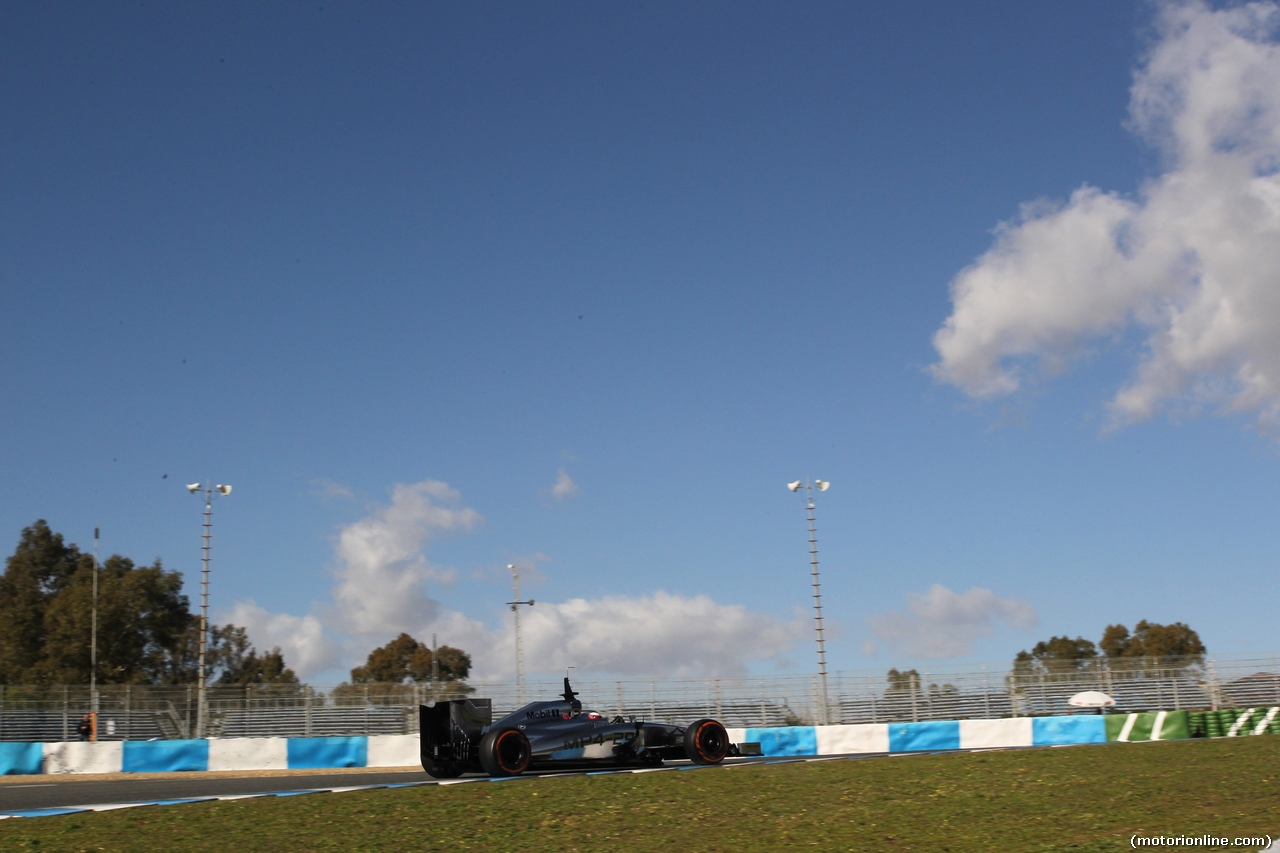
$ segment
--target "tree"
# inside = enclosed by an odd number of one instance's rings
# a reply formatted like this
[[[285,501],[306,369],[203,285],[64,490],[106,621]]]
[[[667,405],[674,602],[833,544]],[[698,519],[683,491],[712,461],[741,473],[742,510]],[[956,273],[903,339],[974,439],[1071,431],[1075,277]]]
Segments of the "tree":
[[[370,652],[365,664],[351,670],[352,683],[341,683],[331,694],[338,703],[378,703],[393,704],[402,703],[417,691],[413,685],[431,682],[433,677],[432,650],[406,633],[402,633],[385,645]],[[433,693],[435,699],[457,698],[473,692],[474,688],[465,684],[464,679],[469,675],[471,660],[467,652],[445,645],[436,650],[436,675],[439,680]]]
[[[174,655],[193,620],[187,597],[181,593],[182,579],[179,573],[165,570],[159,560],[150,566],[136,567],[130,559],[116,555],[106,560],[101,567],[98,582],[97,678],[100,683],[164,683],[187,674],[176,669]],[[91,557],[50,602],[45,614],[46,646],[36,668],[36,680],[42,683],[84,683],[89,681],[93,570]]]
[[[36,682],[38,665],[44,650],[48,647],[45,617],[50,602],[66,585],[84,559],[76,547],[66,545],[61,535],[52,532],[44,520],[39,521],[23,530],[16,551],[6,561],[5,573],[0,578],[0,683]]]
[[[919,692],[921,685],[921,678],[917,670],[913,669],[902,671],[895,668],[889,670],[887,674],[888,684],[886,691],[886,698],[898,694]]]
[[[371,652],[365,664],[351,671],[352,682],[357,684],[370,683],[420,683],[433,680],[432,650],[406,633],[401,633],[398,637]],[[471,664],[470,656],[461,650],[446,645],[438,648],[436,656],[438,680],[447,682],[460,681],[468,677]]]
[[[1010,680],[1012,684],[1050,679],[1062,679],[1071,680],[1077,678],[1081,672],[1091,666],[1098,656],[1097,646],[1093,642],[1081,637],[1073,639],[1065,635],[1052,637],[1047,641],[1038,642],[1030,651],[1021,651],[1015,657]]]
[[[1108,625],[1104,632],[1101,647],[1112,670],[1129,671],[1140,670],[1149,675],[1165,675],[1203,665],[1206,649],[1196,632],[1184,623],[1178,622],[1164,625],[1141,620],[1131,634],[1125,625]]]
[[[298,684],[299,680],[294,672],[286,666],[280,648],[276,647],[260,655],[249,641],[245,629],[231,624],[212,628],[211,653],[209,657],[211,668],[220,673],[215,683],[220,686],[243,686],[265,684]]]
[[[1087,666],[1098,657],[1098,648],[1092,641],[1079,637],[1072,639],[1064,635],[1052,637],[1048,640],[1037,643],[1030,652],[1022,651],[1014,658],[1028,664],[1033,668],[1042,668],[1048,671],[1068,671],[1077,670]]]
[[[40,520],[24,530],[14,554],[7,559],[0,581],[0,684],[85,684],[91,680],[94,597],[94,560]],[[159,561],[141,568],[125,557],[113,554],[98,569],[96,681],[100,684],[191,684],[198,679],[199,620],[192,615],[179,572],[166,570]],[[288,668],[278,647],[261,654],[251,646],[243,628],[227,625],[213,628],[206,652],[207,662],[222,684],[298,683],[296,675]]]
[[[1176,622],[1169,625],[1162,625],[1144,620],[1138,622],[1132,635],[1124,625],[1109,625],[1104,632],[1101,647],[1107,656],[1113,658],[1202,658],[1206,650],[1197,633],[1184,623]]]
[[[87,683],[91,680],[94,561],[41,520],[24,530],[14,554],[7,559],[0,581],[0,683],[56,684]],[[178,684],[195,681],[198,627],[182,589],[182,574],[165,569],[159,560],[149,566],[137,566],[127,558],[113,554],[98,570],[96,679],[99,684],[124,683]]]
[[[1083,638],[1054,637],[1036,644],[1031,651],[1020,651],[1013,660],[1012,682],[1036,680],[1047,677],[1070,678],[1103,660],[1112,669],[1181,668],[1201,664],[1206,650],[1195,631],[1181,622],[1163,625],[1142,620],[1136,625],[1133,634],[1122,624],[1107,625],[1098,644]]]

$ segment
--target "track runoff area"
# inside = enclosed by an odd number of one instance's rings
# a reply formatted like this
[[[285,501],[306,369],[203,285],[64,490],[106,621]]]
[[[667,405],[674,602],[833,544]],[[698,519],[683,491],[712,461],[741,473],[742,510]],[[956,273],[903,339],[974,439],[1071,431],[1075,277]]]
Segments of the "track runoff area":
[[[519,776],[497,777],[473,773],[456,779],[433,779],[420,770],[368,770],[361,772],[334,770],[318,773],[238,776],[233,772],[147,774],[147,778],[63,779],[55,782],[39,781],[40,776],[11,777],[12,781],[0,781],[0,820],[80,814],[153,806],[172,806],[190,803],[465,784],[524,782],[531,785],[546,779],[674,772],[729,770],[736,767],[874,759],[904,758],[910,756],[980,753],[1115,746],[1119,744],[1094,743],[928,750],[897,753],[868,753],[814,756],[774,756],[730,758],[715,766],[675,760],[660,767],[628,768],[556,768],[528,771]],[[1280,837],[1270,835],[1236,839],[1134,836],[1130,846],[1194,846],[1231,844],[1234,850],[1280,851]]]
[[[996,747],[929,751],[823,756],[730,758],[715,766],[681,761],[651,768],[583,769],[554,769],[531,771],[519,776],[497,777],[475,774],[456,779],[432,779],[420,771],[388,770],[278,776],[190,773],[158,774],[146,779],[81,780],[0,783],[0,820],[90,813],[153,806],[172,806],[190,803],[449,785],[518,782],[534,783],[546,779],[672,772],[731,770],[735,767],[874,759],[904,758],[910,756],[1099,747],[1107,744],[1078,744],[1022,747]],[[1138,846],[1193,846],[1230,840],[1202,838],[1136,838]],[[1236,839],[1259,842],[1239,849],[1280,852],[1280,837]],[[86,804],[61,806],[82,796]]]

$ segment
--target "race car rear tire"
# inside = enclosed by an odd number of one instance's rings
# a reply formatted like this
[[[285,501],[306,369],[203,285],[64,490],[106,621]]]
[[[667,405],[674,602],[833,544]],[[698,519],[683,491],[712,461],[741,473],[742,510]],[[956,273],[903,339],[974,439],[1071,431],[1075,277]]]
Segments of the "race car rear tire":
[[[507,777],[520,775],[528,768],[531,758],[531,750],[529,742],[523,732],[513,728],[506,728],[489,732],[482,738],[479,749],[479,759],[484,770],[492,777]]]
[[[694,763],[707,765],[720,763],[729,751],[729,738],[723,725],[712,719],[701,719],[688,726],[684,732],[683,745],[686,756]]]

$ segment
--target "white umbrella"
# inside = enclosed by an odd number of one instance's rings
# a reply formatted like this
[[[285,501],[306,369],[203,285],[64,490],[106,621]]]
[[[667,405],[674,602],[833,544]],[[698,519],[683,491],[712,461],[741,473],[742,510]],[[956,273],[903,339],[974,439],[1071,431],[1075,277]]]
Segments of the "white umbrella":
[[[1073,707],[1094,708],[1114,707],[1116,703],[1114,699],[1106,694],[1096,691],[1086,691],[1075,694],[1068,700],[1068,704]]]

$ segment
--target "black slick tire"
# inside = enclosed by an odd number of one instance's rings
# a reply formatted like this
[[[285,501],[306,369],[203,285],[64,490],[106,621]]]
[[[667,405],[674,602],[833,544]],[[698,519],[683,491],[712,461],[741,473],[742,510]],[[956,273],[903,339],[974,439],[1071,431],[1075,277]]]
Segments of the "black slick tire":
[[[479,760],[485,772],[494,777],[507,777],[520,775],[528,768],[531,758],[530,744],[524,733],[514,728],[505,728],[487,733],[482,739],[479,748]]]
[[[683,739],[684,752],[689,759],[696,764],[709,765],[721,763],[729,751],[729,740],[725,728],[718,721],[711,719],[701,719],[686,727]]]

